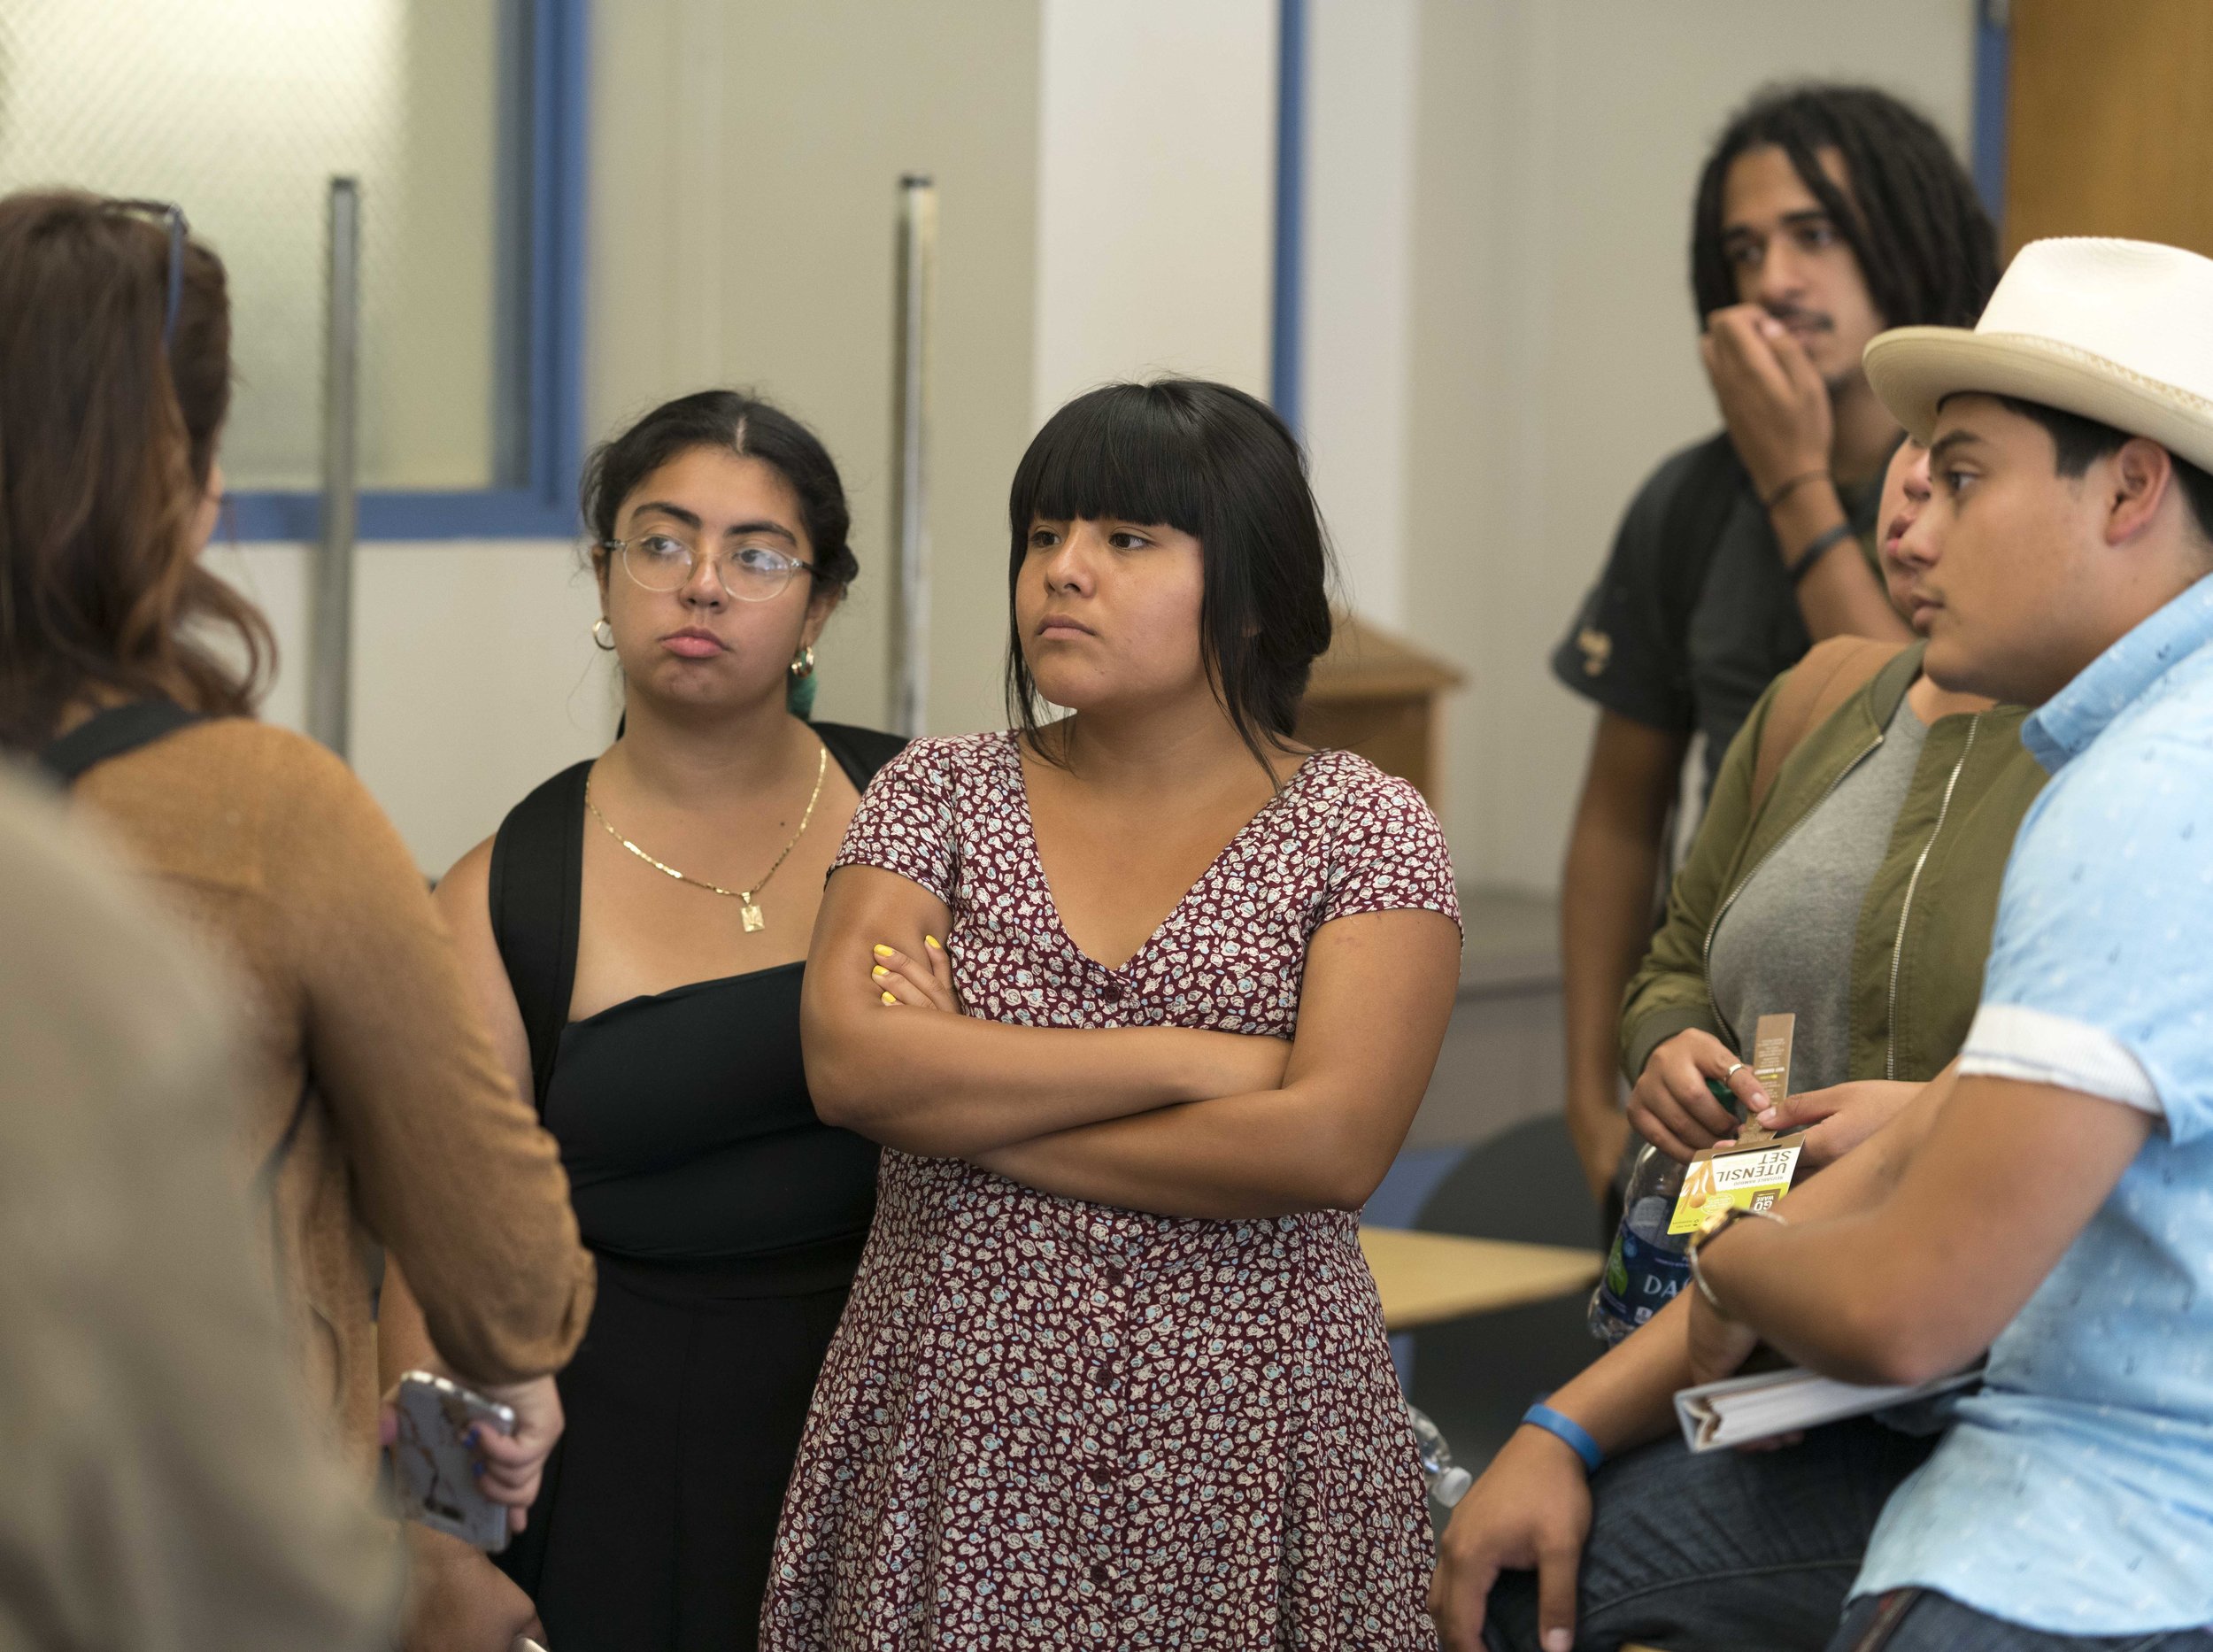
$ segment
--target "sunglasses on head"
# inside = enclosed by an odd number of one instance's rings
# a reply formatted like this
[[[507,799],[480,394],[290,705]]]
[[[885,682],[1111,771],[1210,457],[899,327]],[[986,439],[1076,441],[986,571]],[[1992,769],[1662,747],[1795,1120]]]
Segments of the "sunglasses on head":
[[[120,199],[110,203],[112,210],[143,214],[164,220],[168,236],[168,257],[166,274],[166,297],[163,336],[164,351],[171,348],[181,305],[184,247],[189,230],[185,213],[178,204],[151,200]]]

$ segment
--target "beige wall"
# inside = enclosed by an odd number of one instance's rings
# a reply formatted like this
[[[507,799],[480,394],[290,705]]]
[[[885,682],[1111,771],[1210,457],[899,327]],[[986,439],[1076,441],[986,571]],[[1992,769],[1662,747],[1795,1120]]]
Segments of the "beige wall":
[[[1276,0],[1043,0],[1033,406],[1038,422],[1073,395],[1103,382],[1171,371],[1222,380],[1263,396],[1268,392],[1273,256],[1276,50]]]
[[[931,726],[947,731],[996,723],[1005,547],[1003,491],[1029,428],[1039,37],[1036,0],[965,0],[955,8],[850,0],[627,0],[594,7],[587,322],[587,433],[595,440],[661,398],[712,383],[748,384],[776,398],[821,433],[847,481],[863,577],[821,646],[823,716],[882,722],[894,192],[901,171],[931,172],[942,191],[930,524],[936,556]],[[597,604],[573,541],[364,544],[356,597],[353,760],[428,871],[441,871],[541,777],[605,745],[614,726],[613,676],[587,636]],[[271,610],[287,662],[267,714],[297,727],[303,709],[308,554],[299,546],[262,545],[212,553]]]
[[[1413,312],[1416,150],[1421,0],[1307,0],[1304,274],[1300,326],[1302,435],[1309,452],[1313,484],[1330,535],[1346,598],[1364,617],[1396,630],[1406,625]]]
[[[1089,382],[1166,367],[1265,389],[1272,243],[1275,17],[1273,0],[627,0],[594,8],[587,426],[596,436],[659,398],[713,382],[752,382],[822,431],[852,489],[863,579],[823,651],[825,715],[882,718],[892,209],[898,173],[929,170],[943,189],[932,527],[936,571],[931,726],[947,731],[998,721],[1006,483],[1035,419]],[[1306,391],[1318,482],[1356,599],[1472,672],[1448,714],[1448,820],[1464,877],[1541,891],[1554,886],[1591,714],[1547,675],[1545,658],[1600,562],[1629,493],[1666,452],[1711,427],[1683,274],[1690,188],[1702,151],[1729,108],[1763,81],[1798,73],[1872,77],[1915,96],[1955,138],[1966,128],[1972,0],[1871,0],[1852,10],[1769,0],[1389,0],[1382,17],[1356,0],[1313,0]],[[357,762],[429,869],[443,868],[536,779],[598,747],[612,729],[611,684],[585,634],[594,606],[571,544],[365,545],[357,647]],[[304,629],[305,557],[296,546],[218,553],[270,603],[296,666]],[[297,671],[281,683],[271,714],[297,718]]]
[[[875,723],[884,719],[894,216],[897,178],[910,170],[933,175],[940,192],[929,495],[933,584],[930,727],[945,732],[999,722],[999,645],[1005,565],[1004,493],[1029,426],[1039,37],[1037,0],[962,0],[957,6],[878,0],[627,0],[596,8],[589,423],[599,433],[669,394],[718,382],[752,385],[814,425],[838,461],[852,497],[861,579],[822,646],[821,714]]]
[[[1958,143],[1968,128],[1973,0],[1868,0],[1849,7],[1770,0],[1424,0],[1420,24],[1406,612],[1413,636],[1469,668],[1472,681],[1449,716],[1451,835],[1463,878],[1546,891],[1554,886],[1592,718],[1584,703],[1551,681],[1546,660],[1603,558],[1627,498],[1661,458],[1718,422],[1696,361],[1686,271],[1690,193],[1704,151],[1733,104],[1770,79],[1808,74],[1874,80],[1913,98]]]
[[[396,822],[425,872],[436,876],[497,826],[502,814],[542,778],[603,746],[613,730],[614,710],[587,632],[598,608],[573,544],[505,541],[366,544],[359,548],[355,594],[351,763]],[[283,667],[263,714],[290,728],[304,726],[310,553],[297,544],[212,548],[210,565],[244,588],[268,614],[277,632]]]
[[[500,5],[480,0],[412,0],[404,11],[395,86],[394,189],[363,199],[365,228],[390,213],[401,221],[370,242],[387,257],[364,269],[365,296],[380,305],[364,322],[372,351],[364,359],[362,473],[373,486],[382,477],[402,477],[408,487],[467,489],[501,480],[494,438],[496,402],[503,389],[492,333],[500,306],[497,235],[499,103],[483,94],[484,81],[499,57]]]

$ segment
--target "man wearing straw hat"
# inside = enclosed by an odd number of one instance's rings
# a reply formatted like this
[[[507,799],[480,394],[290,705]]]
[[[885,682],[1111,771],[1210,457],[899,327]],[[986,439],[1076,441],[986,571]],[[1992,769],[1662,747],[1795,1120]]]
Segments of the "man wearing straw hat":
[[[1519,1644],[1510,1617],[1551,1652],[1626,1631],[1618,1603],[1693,1589],[1693,1633],[1652,1636],[1669,1647],[1821,1645],[1820,1633],[1739,1633],[1751,1617],[1779,1622],[1778,1596],[1832,1600],[1854,1521],[1866,1547],[1831,1652],[2115,1648],[2213,1652],[2213,260],[2151,243],[2089,239],[2037,242],[2018,254],[1974,330],[1911,327],[1880,335],[1866,351],[1870,382],[1911,435],[1931,444],[1934,498],[1907,539],[1930,614],[1925,670],[1943,686],[2038,706],[2021,737],[2053,777],[2024,820],[2009,862],[1978,1014],[1961,1058],[1888,1127],[1759,1219],[1728,1211],[1693,1239],[1694,1290],[1558,1396],[1592,1461],[1663,1430],[1669,1389],[1732,1371],[1761,1339],[1823,1374],[1861,1383],[1919,1384],[1989,1356],[1981,1389],[1957,1403],[1928,1462],[1893,1490],[1881,1462],[1811,1453],[1737,1459],[1663,1507],[1650,1492],[1627,1510],[1602,1472],[1592,1492],[1523,1494],[1531,1512],[1508,1517],[1504,1487],[1447,1536],[1436,1602],[1448,1646],[1474,1648],[1490,1579],[1502,1566],[1539,1569],[1534,1613],[1492,1603],[1493,1644]],[[1737,1552],[1716,1558],[1702,1525],[1727,1522]]]

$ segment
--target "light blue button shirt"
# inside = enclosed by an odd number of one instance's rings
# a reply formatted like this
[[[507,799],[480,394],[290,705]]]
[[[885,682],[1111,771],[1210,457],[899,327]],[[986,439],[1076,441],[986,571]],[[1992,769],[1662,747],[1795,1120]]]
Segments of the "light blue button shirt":
[[[1934,1456],[1889,1500],[1854,1594],[1925,1586],[1998,1617],[2054,1633],[2107,1636],[2213,1625],[2213,579],[2201,581],[2117,643],[2024,724],[2024,742],[2055,777],[2024,819],[2005,876],[1980,1009],[1962,1056],[1962,1070],[2054,1084],[2156,1113],[2163,1122],[2053,1272],[1993,1346],[1984,1392],[1963,1402]]]

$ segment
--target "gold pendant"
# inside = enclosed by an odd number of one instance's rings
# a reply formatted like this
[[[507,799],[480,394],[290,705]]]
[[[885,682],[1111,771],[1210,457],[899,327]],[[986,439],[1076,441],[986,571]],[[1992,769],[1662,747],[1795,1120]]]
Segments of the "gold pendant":
[[[744,931],[749,933],[759,931],[765,928],[765,918],[759,906],[751,899],[744,899],[741,905],[741,914]]]

